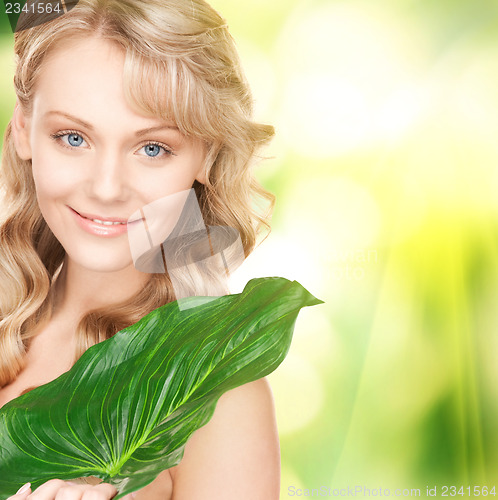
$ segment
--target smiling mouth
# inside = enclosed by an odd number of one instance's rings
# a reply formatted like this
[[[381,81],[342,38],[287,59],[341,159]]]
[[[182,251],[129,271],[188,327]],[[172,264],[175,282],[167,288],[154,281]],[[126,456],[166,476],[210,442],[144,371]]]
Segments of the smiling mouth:
[[[128,219],[116,218],[100,218],[94,215],[81,213],[75,210],[71,207],[68,207],[74,212],[84,219],[93,221],[94,222],[106,226],[115,226],[124,225],[135,222],[142,219],[138,219],[131,221],[126,220]]]

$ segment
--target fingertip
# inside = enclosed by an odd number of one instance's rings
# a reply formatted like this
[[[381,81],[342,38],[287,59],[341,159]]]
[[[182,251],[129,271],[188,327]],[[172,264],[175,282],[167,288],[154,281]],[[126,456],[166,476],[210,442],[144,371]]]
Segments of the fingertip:
[[[27,482],[29,483],[24,484],[17,492],[16,495],[22,495],[26,496],[31,493],[31,483]]]

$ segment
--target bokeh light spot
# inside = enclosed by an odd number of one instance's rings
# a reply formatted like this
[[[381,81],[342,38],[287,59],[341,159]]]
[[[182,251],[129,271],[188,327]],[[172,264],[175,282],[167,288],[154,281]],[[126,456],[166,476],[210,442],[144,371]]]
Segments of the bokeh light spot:
[[[314,366],[304,358],[291,351],[278,370],[269,375],[269,379],[274,391],[275,401],[279,431],[281,435],[288,434],[306,426],[319,414],[324,398],[324,389],[322,381]]]

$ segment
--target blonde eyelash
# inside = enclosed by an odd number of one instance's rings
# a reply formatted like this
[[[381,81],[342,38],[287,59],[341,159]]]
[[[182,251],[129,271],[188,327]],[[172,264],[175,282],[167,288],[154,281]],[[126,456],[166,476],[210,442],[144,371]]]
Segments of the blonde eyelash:
[[[166,157],[167,156],[175,156],[175,155],[171,148],[170,148],[164,144],[161,143],[156,141],[150,141],[145,143],[144,143],[138,148],[140,149],[144,148],[146,146],[151,145],[155,145],[160,147],[164,149]],[[146,155],[149,159],[154,160],[158,159],[162,157],[150,157]]]
[[[72,130],[64,130],[66,131],[61,131],[50,135],[51,138],[56,139],[61,137],[65,135],[68,135],[73,134],[78,135],[84,138],[84,136],[80,133],[76,131]]]

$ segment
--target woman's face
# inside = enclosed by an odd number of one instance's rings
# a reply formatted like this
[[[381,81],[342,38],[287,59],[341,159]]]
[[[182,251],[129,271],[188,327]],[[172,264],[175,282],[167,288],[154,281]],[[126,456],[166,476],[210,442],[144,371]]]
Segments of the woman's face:
[[[95,271],[118,271],[132,265],[128,242],[126,222],[132,214],[154,201],[192,187],[195,179],[203,181],[201,173],[205,152],[201,141],[183,136],[173,124],[138,114],[128,106],[124,98],[122,75],[124,55],[121,49],[108,41],[96,38],[91,38],[73,42],[52,52],[44,62],[36,87],[32,116],[25,118],[18,108],[15,113],[20,114],[17,144],[26,144],[19,154],[25,159],[31,158],[38,202],[45,220],[74,263]]]

